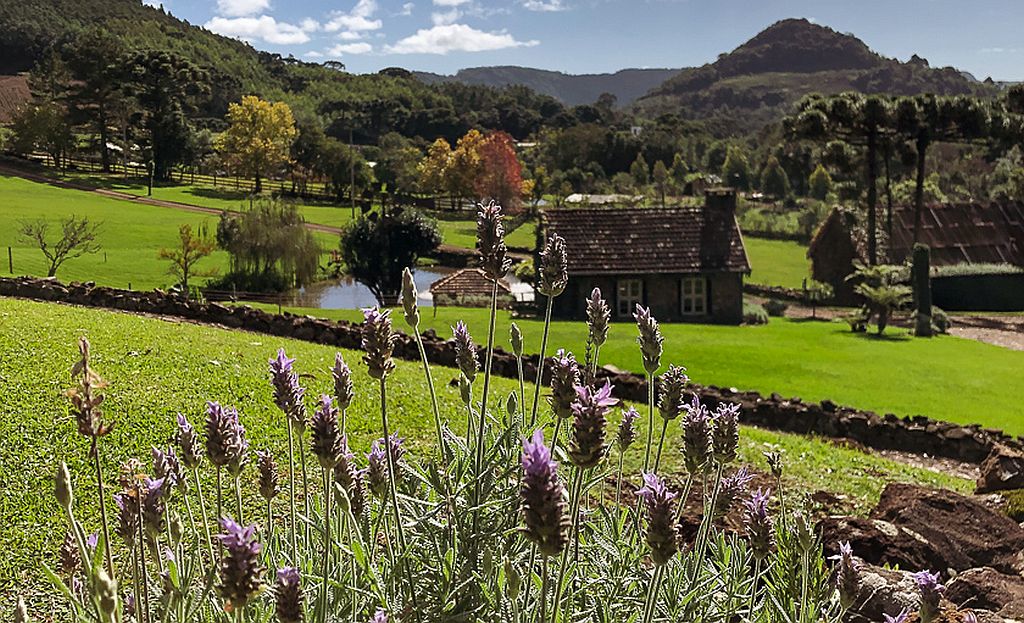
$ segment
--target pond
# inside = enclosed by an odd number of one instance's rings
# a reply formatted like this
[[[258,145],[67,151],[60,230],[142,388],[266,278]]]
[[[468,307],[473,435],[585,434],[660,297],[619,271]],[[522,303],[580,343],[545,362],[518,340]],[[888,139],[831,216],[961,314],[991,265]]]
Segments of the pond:
[[[374,306],[378,303],[369,288],[349,276],[344,276],[339,279],[321,281],[293,291],[288,294],[284,304],[299,307],[326,309],[360,309]],[[442,266],[419,267],[413,271],[414,282],[419,293],[419,305],[423,307],[432,307],[432,297],[429,291],[430,285],[456,269]],[[533,288],[519,280],[510,272],[505,278],[512,288],[513,297],[521,301],[532,301],[534,295]]]

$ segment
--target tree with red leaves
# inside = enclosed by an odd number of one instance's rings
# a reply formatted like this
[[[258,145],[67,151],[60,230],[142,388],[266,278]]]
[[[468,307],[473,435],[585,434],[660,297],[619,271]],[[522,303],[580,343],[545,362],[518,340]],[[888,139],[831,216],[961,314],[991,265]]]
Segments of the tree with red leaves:
[[[516,154],[513,140],[510,135],[504,132],[494,132],[487,135],[479,146],[480,166],[481,173],[476,180],[475,189],[478,196],[483,199],[493,199],[500,203],[506,211],[513,211],[520,208],[523,188],[522,167]]]

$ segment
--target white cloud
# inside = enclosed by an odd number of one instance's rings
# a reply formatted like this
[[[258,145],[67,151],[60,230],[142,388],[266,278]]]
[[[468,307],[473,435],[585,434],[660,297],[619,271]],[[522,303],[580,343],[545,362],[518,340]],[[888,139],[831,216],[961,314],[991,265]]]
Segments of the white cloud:
[[[469,3],[472,0],[433,0],[433,4],[437,6],[454,7]]]
[[[316,59],[323,58],[324,55],[320,52],[314,50],[306,52],[303,56],[310,59]]]
[[[365,54],[371,52],[373,48],[371,44],[363,42],[358,43],[344,44],[340,44],[332,47],[327,50],[327,55],[334,57],[349,55]]]
[[[478,52],[538,45],[537,40],[519,41],[506,32],[487,32],[476,29],[464,24],[448,24],[446,25],[436,25],[428,29],[421,29],[411,36],[402,39],[385,49],[386,53],[401,54],[446,54],[450,52]]]
[[[991,47],[987,47],[980,50],[981,53],[990,54],[1014,54],[1022,51],[1024,48]]]
[[[532,11],[549,12],[563,11],[569,9],[562,0],[523,0],[522,3],[525,8]]]
[[[331,18],[323,28],[331,33],[340,30],[355,32],[378,30],[383,26],[381,19],[371,19],[377,8],[376,0],[359,0],[349,13],[337,12],[333,13]]]
[[[306,18],[301,21],[299,25],[300,29],[306,32],[314,32],[320,29],[321,26],[319,22],[311,18]]]
[[[363,37],[362,33],[353,31],[344,31],[339,33],[338,37],[343,40],[349,41],[358,40]]]
[[[310,37],[300,26],[283,22],[278,22],[272,17],[264,15],[257,17],[246,17],[236,18],[214,17],[205,24],[206,28],[216,33],[249,41],[258,40],[277,45],[289,45],[305,43],[309,41]]]
[[[435,26],[451,24],[455,22],[461,17],[461,11],[457,8],[452,8],[451,10],[440,12],[436,12],[432,13],[432,21]]]
[[[270,8],[270,0],[217,0],[217,10],[219,15],[230,17],[240,17],[254,15],[265,11]]]
[[[411,16],[415,5],[413,2],[408,2],[403,4],[401,9],[397,16]]]

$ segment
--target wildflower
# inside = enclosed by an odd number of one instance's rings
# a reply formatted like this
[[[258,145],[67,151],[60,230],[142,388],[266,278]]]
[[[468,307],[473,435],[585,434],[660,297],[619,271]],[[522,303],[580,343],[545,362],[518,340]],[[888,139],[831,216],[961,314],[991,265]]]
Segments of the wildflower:
[[[733,462],[737,457],[737,451],[739,439],[738,424],[739,405],[732,403],[719,403],[716,409],[713,420],[712,445],[714,458],[720,465],[726,465]]]
[[[859,564],[853,556],[852,548],[849,542],[839,542],[839,554],[829,559],[837,561],[836,577],[841,606],[845,609],[852,607],[860,589]]]
[[[81,567],[81,558],[75,536],[70,532],[68,532],[59,549],[59,554],[60,568],[66,575],[71,576],[75,574]]]
[[[590,342],[596,347],[600,347],[605,343],[608,334],[610,318],[610,309],[607,303],[602,297],[600,288],[595,287],[592,292],[587,302],[586,310],[587,314],[587,322]]]
[[[698,396],[694,394],[691,404],[685,407],[687,414],[682,418],[684,466],[690,474],[703,473],[709,468],[712,450],[711,429],[711,422],[708,410],[700,401]]]
[[[407,266],[403,271],[402,275],[401,302],[403,309],[405,321],[412,329],[417,327],[420,319],[417,302],[417,293],[415,284],[411,270]]]
[[[577,396],[571,405],[573,416],[572,438],[569,451],[570,459],[575,466],[584,469],[596,466],[604,457],[607,446],[605,442],[605,430],[607,422],[607,412],[619,401],[611,396],[612,386],[607,380],[602,388],[595,390],[586,386],[575,386]]]
[[[89,354],[90,344],[86,338],[82,337],[79,341],[79,347],[81,358],[74,366],[71,371],[72,379],[80,376],[78,387],[68,390],[65,395],[71,400],[79,434],[88,437],[97,438],[109,434],[114,427],[103,422],[100,406],[104,400],[104,396],[95,391],[106,387],[106,383],[89,367]]]
[[[371,450],[367,455],[368,462],[367,475],[367,482],[371,493],[378,497],[384,497],[388,489],[388,466],[386,450],[383,448],[380,440],[376,440],[372,443]]]
[[[662,353],[663,338],[657,321],[652,315],[649,309],[637,304],[634,315],[639,333],[637,341],[640,345],[644,368],[649,376],[653,376],[660,367],[660,360]]]
[[[645,504],[648,523],[645,541],[650,549],[652,561],[657,565],[666,565],[677,551],[677,534],[675,529],[673,501],[678,495],[670,492],[662,480],[656,475],[652,473],[643,474],[644,486],[636,492],[643,500]]]
[[[393,331],[390,316],[390,310],[382,311],[376,308],[363,309],[364,319],[362,337],[362,348],[366,353],[363,358],[363,362],[368,366],[368,371],[371,378],[383,380],[395,367],[392,357],[397,337]]]
[[[224,548],[224,554],[219,566],[220,583],[218,590],[225,603],[225,610],[231,612],[245,607],[248,602],[262,587],[265,570],[260,561],[261,545],[255,540],[256,526],[252,525],[243,528],[233,520],[225,517],[221,519],[222,534],[217,536]]]
[[[962,618],[962,623],[979,623],[976,615],[973,611],[969,610],[964,612]]]
[[[165,495],[170,495],[173,486],[178,485],[183,487],[187,487],[187,483],[184,479],[180,463],[173,447],[168,447],[165,452],[156,447],[152,447],[151,451],[153,460],[153,473],[156,478],[162,478],[168,481],[168,485],[164,490]]]
[[[278,467],[273,457],[273,454],[268,450],[256,451],[258,474],[258,486],[260,495],[266,500],[270,501],[280,493]]]
[[[212,464],[218,467],[226,466],[240,470],[248,444],[244,434],[244,429],[240,424],[237,410],[229,407],[223,407],[217,402],[207,402],[206,447],[207,455]]]
[[[354,385],[351,376],[351,371],[342,357],[341,353],[336,353],[335,362],[334,366],[331,371],[334,384],[334,391],[337,408],[343,411],[349,407],[354,397]]]
[[[457,366],[470,383],[474,382],[479,366],[477,348],[464,322],[460,320],[452,329],[456,360]]]
[[[140,460],[133,457],[125,460],[119,466],[118,482],[123,489],[133,489],[135,482],[143,477],[143,466]]]
[[[545,296],[556,297],[563,292],[568,282],[566,248],[564,239],[557,234],[553,234],[547,240],[543,249],[540,254],[540,265],[538,269],[538,291]]]
[[[478,203],[477,226],[478,250],[480,254],[482,268],[489,279],[496,281],[504,277],[511,265],[511,261],[507,256],[507,249],[504,239],[504,228],[502,222],[502,207],[492,200],[486,207]]]
[[[905,609],[899,612],[896,616],[891,616],[883,613],[883,619],[884,623],[907,623],[909,619],[909,612]],[[968,622],[965,616],[964,623],[968,623]]]
[[[521,330],[515,322],[512,322],[510,326],[510,343],[514,353],[517,357],[521,357],[523,354],[523,350],[524,346],[523,337]]]
[[[556,352],[551,370],[551,387],[552,393],[548,400],[556,416],[560,418],[566,418],[572,415],[571,406],[576,397],[575,387],[580,384],[580,372],[578,364],[575,358],[572,354],[561,349]]]
[[[744,494],[753,478],[753,475],[749,473],[745,466],[732,474],[722,479],[719,492],[715,500],[715,505],[713,511],[713,519],[720,519],[726,516],[731,509],[736,500]]]
[[[921,598],[919,616],[922,623],[928,623],[938,617],[941,599],[945,591],[945,587],[939,582],[940,574],[937,572],[933,573],[929,571],[920,571],[912,575],[921,593]]]
[[[774,478],[777,480],[781,478],[783,471],[783,466],[781,457],[778,452],[764,452],[765,459]]]
[[[277,570],[274,592],[276,614],[278,623],[301,623],[305,621],[303,599],[299,570],[293,567],[286,567]]]
[[[774,529],[773,520],[769,512],[768,505],[770,498],[771,491],[758,488],[744,503],[744,523],[753,556],[758,560],[762,560],[767,557],[773,548],[774,540]]]
[[[189,469],[195,470],[199,465],[202,451],[199,443],[198,436],[194,428],[183,414],[179,413],[177,417],[178,428],[174,437],[179,449],[181,462]]]
[[[342,450],[340,454],[338,463],[334,466],[334,479],[345,491],[349,499],[349,503],[353,516],[358,518],[362,515],[365,505],[365,494],[363,490],[363,471],[359,470],[355,462],[355,455],[350,451],[347,440],[347,436],[342,436],[341,443]]]
[[[142,500],[142,520],[146,530],[147,538],[154,544],[166,527],[165,522],[166,509],[164,488],[169,486],[165,479],[158,479],[146,478],[141,485],[139,493]]]
[[[518,410],[518,397],[515,391],[510,391],[506,401],[506,412],[510,417],[515,415]]]
[[[70,473],[65,463],[61,462],[57,472],[55,483],[55,497],[64,509],[69,512],[74,499]]]
[[[118,509],[117,520],[117,524],[115,528],[115,532],[125,543],[128,547],[132,547],[136,541],[136,537],[138,533],[139,521],[139,511],[135,492],[131,490],[127,490],[113,496],[114,502]]]
[[[639,413],[632,406],[622,410],[622,414],[620,424],[617,431],[616,440],[617,445],[620,452],[624,453],[637,439],[638,433],[635,427],[635,423],[639,416]]]
[[[298,428],[300,432],[304,429],[305,421],[303,405],[304,389],[299,385],[298,376],[293,369],[294,358],[288,358],[283,347],[278,352],[276,358],[269,360],[271,380],[274,390],[274,402],[281,410]]]
[[[684,409],[683,391],[690,378],[685,374],[685,368],[678,366],[670,365],[667,371],[660,377],[661,393],[658,406],[661,417],[666,420],[673,420],[679,417]]]
[[[384,609],[378,607],[370,621],[370,623],[388,623],[389,619]]]
[[[311,432],[311,449],[318,458],[322,467],[326,469],[333,469],[337,463],[342,450],[341,443],[341,436],[338,419],[338,411],[333,405],[331,397],[325,394],[321,396],[319,405],[310,421]]]
[[[524,523],[523,533],[527,539],[535,544],[543,555],[552,556],[559,554],[566,545],[570,523],[566,511],[564,497],[564,488],[557,474],[557,463],[552,459],[550,450],[545,444],[542,430],[538,429],[531,438],[524,440],[521,462],[523,471],[520,492]]]

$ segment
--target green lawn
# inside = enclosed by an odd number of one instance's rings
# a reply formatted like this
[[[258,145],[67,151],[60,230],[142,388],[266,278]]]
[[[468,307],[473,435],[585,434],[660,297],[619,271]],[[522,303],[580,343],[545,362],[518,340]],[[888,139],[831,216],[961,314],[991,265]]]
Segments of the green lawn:
[[[756,284],[794,288],[801,288],[804,280],[809,277],[810,263],[806,256],[807,247],[794,241],[771,240],[745,236],[744,241],[752,271],[748,280]]]
[[[915,340],[898,328],[890,328],[886,338],[851,333],[845,323],[795,320],[772,318],[767,326],[733,326],[674,324],[662,326],[666,340],[663,367],[673,363],[686,366],[696,382],[790,396],[816,401],[828,398],[840,404],[901,415],[923,414],[938,419],[996,427],[1015,435],[1024,433],[1024,409],[1020,402],[1024,353],[947,335]],[[632,322],[615,322],[611,328],[608,342],[601,350],[601,361],[626,370],[643,370],[636,342],[636,329]],[[486,310],[440,308],[435,319],[432,309],[422,310],[424,328],[433,327],[443,336],[450,336],[450,326],[464,318],[478,341],[486,339],[487,319]],[[582,358],[587,330],[582,322],[560,321],[552,324],[550,343],[565,346]],[[527,352],[538,352],[543,324],[539,320],[517,320],[528,340]],[[297,313],[359,321],[359,311],[296,309]],[[508,344],[509,313],[500,313],[497,324],[498,343]]]
[[[175,413],[186,413],[201,430],[204,401],[215,400],[239,407],[253,449],[268,447],[282,456],[287,432],[282,417],[273,405],[267,377],[267,360],[281,345],[295,358],[310,402],[332,385],[328,371],[336,350],[327,347],[269,336],[93,309],[0,298],[0,376],[6,389],[0,410],[0,436],[5,442],[0,458],[0,550],[0,602],[22,589],[32,594],[40,585],[39,561],[55,563],[56,549],[64,534],[59,509],[51,494],[53,474],[58,461],[67,461],[75,478],[76,510],[89,526],[95,526],[97,511],[85,440],[77,435],[63,392],[70,386],[69,369],[77,358],[76,339],[85,334],[92,342],[93,366],[109,383],[103,410],[115,429],[101,444],[108,484],[113,487],[117,464],[134,455],[147,464],[151,446],[170,439]],[[827,489],[849,496],[850,508],[864,510],[875,501],[887,480],[922,482],[968,490],[971,483],[801,437],[743,428],[741,449],[742,459],[764,469],[761,452],[772,448],[783,452],[792,483],[805,490]],[[401,360],[390,382],[389,401],[395,430],[409,438],[416,452],[429,449],[433,429],[419,364]],[[342,351],[354,370],[357,397],[349,413],[349,430],[361,461],[369,441],[378,435],[379,402],[356,352]],[[456,390],[447,383],[454,375],[451,369],[434,368],[439,397],[454,431],[463,430],[462,409]],[[494,398],[505,396],[515,385],[508,379],[494,379]],[[675,421],[668,442],[678,448],[679,434]],[[678,467],[677,452],[667,452],[670,467]],[[253,485],[249,484],[247,503],[256,504]],[[634,450],[628,463],[635,468],[639,450]],[[244,478],[254,477],[250,467]]]

